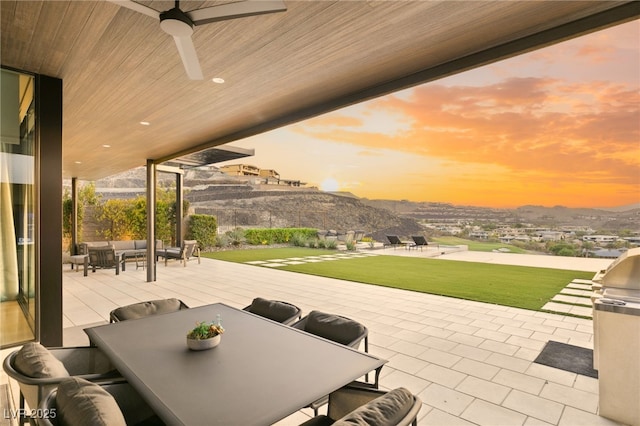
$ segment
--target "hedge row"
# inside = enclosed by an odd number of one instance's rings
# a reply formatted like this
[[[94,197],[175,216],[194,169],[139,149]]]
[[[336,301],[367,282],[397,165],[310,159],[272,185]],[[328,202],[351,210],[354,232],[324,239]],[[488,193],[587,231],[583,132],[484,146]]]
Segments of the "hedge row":
[[[245,239],[247,244],[256,245],[264,245],[289,243],[294,235],[300,235],[306,238],[317,237],[317,229],[313,228],[262,228],[260,229],[249,229],[245,230]]]

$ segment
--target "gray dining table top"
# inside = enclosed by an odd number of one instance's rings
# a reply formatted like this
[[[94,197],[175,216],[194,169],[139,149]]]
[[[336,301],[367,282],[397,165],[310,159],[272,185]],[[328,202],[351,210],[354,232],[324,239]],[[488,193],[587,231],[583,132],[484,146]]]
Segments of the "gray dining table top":
[[[381,368],[387,361],[376,357],[226,305],[219,303],[175,312],[84,329],[92,342],[106,354],[124,377],[129,381],[165,423],[172,425],[269,425],[287,416],[371,371]],[[190,351],[186,345],[186,335],[198,322],[215,320],[220,314],[225,332],[218,347],[202,351]]]

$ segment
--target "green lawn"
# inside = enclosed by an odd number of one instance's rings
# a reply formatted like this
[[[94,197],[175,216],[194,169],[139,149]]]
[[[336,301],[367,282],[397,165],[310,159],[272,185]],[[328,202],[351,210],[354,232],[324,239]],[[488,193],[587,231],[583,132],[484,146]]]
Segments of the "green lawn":
[[[469,251],[475,251],[488,252],[502,248],[506,248],[513,253],[528,253],[527,251],[514,245],[496,242],[485,242],[465,239],[449,236],[443,237],[436,237],[431,240],[436,243],[444,245],[466,245],[469,247]]]
[[[416,291],[534,310],[538,310],[571,281],[576,278],[589,279],[593,277],[593,272],[586,272],[481,263],[382,255],[369,257],[295,265],[278,268],[289,271]],[[235,262],[276,259],[335,253],[335,251],[295,248],[261,249],[230,251],[203,254],[206,257]]]

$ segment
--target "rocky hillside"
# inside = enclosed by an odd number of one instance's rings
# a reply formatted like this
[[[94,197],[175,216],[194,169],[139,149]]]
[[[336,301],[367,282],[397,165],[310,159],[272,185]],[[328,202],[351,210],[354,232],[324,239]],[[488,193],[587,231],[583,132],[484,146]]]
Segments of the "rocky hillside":
[[[245,227],[309,227],[321,229],[334,229],[339,231],[360,230],[380,241],[385,241],[388,234],[393,234],[406,236],[422,233],[423,229],[415,220],[398,216],[387,210],[364,205],[358,198],[345,197],[310,189],[302,189],[276,190],[269,188],[246,185],[217,185],[199,189],[193,189],[184,197],[190,201],[193,212],[215,215],[222,229],[238,226]]]
[[[201,214],[210,214],[217,217],[219,226],[222,231],[240,227],[308,227],[338,231],[361,230],[379,241],[385,241],[388,234],[407,236],[424,232],[424,228],[414,219],[400,216],[389,210],[367,205],[351,194],[332,194],[309,188],[259,184],[251,177],[230,177],[212,168],[208,170],[188,170],[184,176],[185,199],[189,201],[191,212]],[[134,197],[145,193],[146,177],[144,168],[139,168],[96,182],[96,192],[105,199]],[[172,175],[159,173],[158,178],[159,187],[171,187],[176,182]]]
[[[362,230],[380,241],[386,241],[385,235],[394,234],[406,237],[425,231],[417,221],[456,223],[529,224],[542,227],[583,226],[591,227],[594,231],[615,233],[620,230],[639,230],[640,210],[636,205],[618,209],[581,209],[561,207],[525,206],[514,209],[504,209],[454,205],[445,203],[425,202],[413,202],[405,200],[376,200],[362,199],[350,193],[329,193],[307,188],[260,184],[255,177],[233,177],[223,174],[215,166],[207,170],[188,170],[184,177],[186,199],[190,202],[193,212],[216,215],[222,231],[238,227],[312,227],[322,229],[334,229],[339,231]],[[96,182],[96,190],[104,199],[133,197],[145,193],[146,168],[139,168]],[[175,187],[175,178],[172,174],[158,173],[159,187]]]

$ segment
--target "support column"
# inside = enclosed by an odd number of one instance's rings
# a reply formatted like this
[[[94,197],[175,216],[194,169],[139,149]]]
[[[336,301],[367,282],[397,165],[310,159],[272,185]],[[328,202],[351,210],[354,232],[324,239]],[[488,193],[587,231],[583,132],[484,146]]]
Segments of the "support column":
[[[72,203],[71,222],[71,242],[70,255],[77,255],[78,233],[78,201],[77,182],[77,178],[73,177],[71,181],[71,199]]]
[[[62,225],[62,121],[63,99],[62,80],[40,75],[36,77],[36,121],[39,130],[36,142],[36,210],[38,237],[36,241],[37,254],[36,267],[36,287],[39,297],[36,298],[36,322],[38,338],[44,346],[62,346],[62,323],[63,319],[62,298],[62,248],[61,244],[63,232]]]
[[[183,219],[183,185],[184,177],[182,173],[176,173],[176,246],[181,248],[184,237],[182,231]]]
[[[156,248],[155,225],[156,219],[155,215],[156,207],[156,165],[153,160],[147,159],[147,176],[146,199],[147,221],[147,282],[152,282],[156,281]]]

